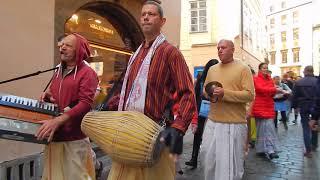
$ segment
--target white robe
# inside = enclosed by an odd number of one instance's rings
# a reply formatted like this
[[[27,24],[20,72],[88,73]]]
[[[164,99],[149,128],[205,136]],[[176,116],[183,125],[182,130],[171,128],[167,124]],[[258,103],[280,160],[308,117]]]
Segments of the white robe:
[[[247,135],[247,128],[246,124],[237,124],[217,123],[212,121],[208,119],[206,125],[203,136],[203,141],[202,141],[200,157],[201,162],[201,166],[203,166],[205,180],[241,180],[244,173],[244,168],[245,146]]]

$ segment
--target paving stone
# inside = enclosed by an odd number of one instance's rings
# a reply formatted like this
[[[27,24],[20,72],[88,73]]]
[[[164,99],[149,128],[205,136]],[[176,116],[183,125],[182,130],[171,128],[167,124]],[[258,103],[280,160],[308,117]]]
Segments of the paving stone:
[[[279,126],[278,131],[279,139],[282,145],[282,152],[278,154],[281,157],[270,161],[256,155],[255,149],[251,149],[245,161],[245,172],[243,180],[320,180],[320,151],[313,153],[313,159],[303,157],[304,148],[302,134],[301,123],[297,125],[289,125],[289,130],[285,131],[282,125]],[[184,137],[184,151],[180,158],[180,164],[184,174],[177,176],[176,180],[203,180],[203,171],[200,163],[198,160],[198,168],[194,170],[190,170],[190,167],[185,166],[184,163],[190,160],[192,151],[193,135],[189,129]],[[103,160],[105,166],[110,166],[110,160],[105,156],[98,158]]]

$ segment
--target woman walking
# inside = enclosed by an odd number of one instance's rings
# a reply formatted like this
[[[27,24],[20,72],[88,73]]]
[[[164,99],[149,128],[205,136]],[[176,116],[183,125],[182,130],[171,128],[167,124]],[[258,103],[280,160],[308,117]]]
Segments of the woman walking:
[[[254,82],[256,95],[255,100],[253,104],[252,111],[252,115],[255,117],[257,126],[257,131],[256,152],[259,154],[265,155],[268,159],[279,158],[277,152],[279,152],[279,143],[278,139],[273,122],[275,114],[274,107],[274,102],[273,98],[277,91],[277,90],[268,72],[268,65],[265,63],[261,63],[259,66],[259,70],[258,75],[254,77]]]
[[[288,102],[289,97],[291,94],[292,93],[290,88],[285,84],[280,82],[280,78],[279,76],[275,76],[273,79],[273,80],[278,91],[274,97],[273,97],[275,104],[275,115],[274,122],[275,128],[278,128],[277,123],[278,125],[278,118],[277,120],[278,115],[278,111],[280,111],[281,115],[281,120],[283,124],[285,129],[288,130],[288,128],[287,121],[288,123],[287,111],[290,111],[289,103]]]

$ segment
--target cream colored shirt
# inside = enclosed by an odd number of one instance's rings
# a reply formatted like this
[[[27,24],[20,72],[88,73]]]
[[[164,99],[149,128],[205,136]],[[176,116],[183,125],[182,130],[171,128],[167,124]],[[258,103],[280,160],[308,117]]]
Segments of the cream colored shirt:
[[[210,68],[207,75],[204,86],[208,83],[212,81],[217,81],[221,83],[223,87],[224,91],[224,95],[222,99],[215,103],[211,103],[211,106],[208,118],[216,122],[227,123],[246,123],[246,104],[254,99],[254,86],[252,74],[248,66],[238,60],[235,60],[231,62],[226,64],[220,63]]]

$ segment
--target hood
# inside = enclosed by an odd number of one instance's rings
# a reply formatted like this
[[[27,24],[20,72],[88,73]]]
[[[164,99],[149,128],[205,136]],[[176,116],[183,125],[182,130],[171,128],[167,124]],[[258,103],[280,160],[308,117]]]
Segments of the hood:
[[[89,44],[87,40],[82,36],[81,35],[76,33],[72,33],[76,38],[76,54],[75,52],[76,64],[75,68],[74,79],[75,79],[77,73],[78,67],[80,67],[87,58],[89,58],[91,53],[90,54]],[[57,66],[59,66],[58,72],[57,74],[57,78],[61,72],[62,75],[62,72],[61,63]]]
[[[83,61],[87,59],[89,57],[90,57],[89,43],[88,42],[84,37],[76,33],[71,33],[76,36],[76,41],[77,39],[76,46],[76,64],[77,66],[81,65]]]
[[[271,79],[271,77],[268,73],[267,76],[264,76],[263,73],[259,72],[258,71],[258,76],[261,78],[269,80]]]

